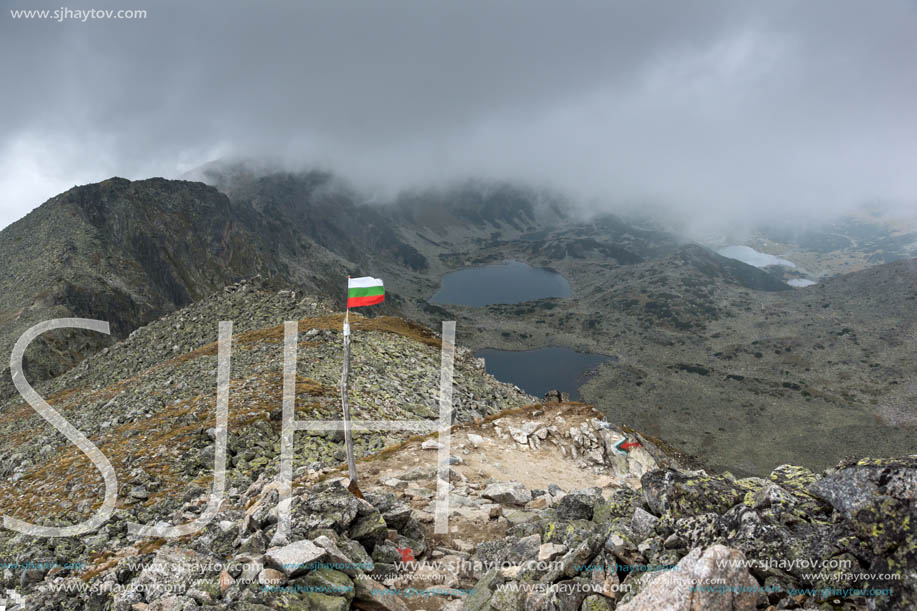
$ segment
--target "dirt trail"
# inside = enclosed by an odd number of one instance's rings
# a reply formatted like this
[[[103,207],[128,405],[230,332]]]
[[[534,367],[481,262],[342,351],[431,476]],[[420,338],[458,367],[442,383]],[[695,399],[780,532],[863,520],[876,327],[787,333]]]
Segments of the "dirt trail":
[[[634,437],[611,427],[597,410],[583,403],[550,403],[504,411],[484,420],[452,427],[450,454],[454,458],[448,478],[451,484],[449,534],[433,535],[437,459],[436,435],[416,437],[358,462],[360,488],[365,493],[391,493],[413,508],[413,516],[424,525],[431,548],[422,558],[427,563],[411,574],[381,580],[385,586],[416,589],[466,586],[457,572],[431,570],[428,565],[433,561],[444,563],[467,559],[479,543],[500,539],[513,524],[526,519],[527,512],[554,506],[566,492],[598,486],[606,498],[621,486],[640,487],[639,475],[656,462]],[[526,502],[496,502],[484,492],[490,484],[516,482],[525,489]],[[402,597],[408,609],[425,610],[458,607],[458,599],[435,597]],[[609,459],[597,430],[614,439],[629,440],[633,446],[628,453]],[[346,467],[323,474],[324,478],[346,476]]]

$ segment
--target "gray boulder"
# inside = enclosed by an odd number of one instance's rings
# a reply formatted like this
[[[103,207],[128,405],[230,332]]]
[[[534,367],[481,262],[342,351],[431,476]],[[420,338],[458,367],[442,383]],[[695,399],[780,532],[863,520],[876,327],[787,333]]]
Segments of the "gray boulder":
[[[715,545],[704,550],[696,547],[678,563],[678,570],[656,574],[635,598],[624,604],[616,607],[618,611],[657,611],[663,609],[670,611],[754,611],[758,605],[766,603],[765,594],[754,591],[759,585],[744,567],[738,566],[746,557],[740,552],[721,545]],[[745,587],[751,591],[736,593],[732,591],[719,590],[713,587],[708,590],[699,586],[692,593],[692,581],[701,584],[714,579],[721,579],[733,590]]]
[[[722,513],[743,500],[748,490],[744,489],[733,480],[723,475],[709,475],[703,471],[679,471],[672,469],[649,471],[641,477],[641,484],[645,500],[650,512],[658,516],[669,513],[674,517],[678,517],[708,512]]]
[[[492,500],[498,503],[505,504],[518,505],[522,506],[532,500],[531,492],[522,484],[517,482],[497,482],[491,484],[486,487],[482,494],[484,498]]]
[[[266,566],[281,571],[289,578],[304,574],[311,570],[311,563],[316,562],[326,555],[326,550],[309,540],[300,540],[281,547],[268,549],[264,557]]]

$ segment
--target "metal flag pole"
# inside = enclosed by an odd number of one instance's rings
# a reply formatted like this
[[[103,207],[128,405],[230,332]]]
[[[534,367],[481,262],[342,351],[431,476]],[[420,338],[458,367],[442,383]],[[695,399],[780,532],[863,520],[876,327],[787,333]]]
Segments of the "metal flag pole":
[[[350,481],[348,488],[355,496],[362,499],[363,497],[357,483],[357,473],[354,454],[348,393],[348,383],[350,367],[351,339],[349,320],[349,298],[343,326],[344,352],[344,362],[341,379],[341,391],[345,442]],[[350,277],[348,274],[348,286]]]

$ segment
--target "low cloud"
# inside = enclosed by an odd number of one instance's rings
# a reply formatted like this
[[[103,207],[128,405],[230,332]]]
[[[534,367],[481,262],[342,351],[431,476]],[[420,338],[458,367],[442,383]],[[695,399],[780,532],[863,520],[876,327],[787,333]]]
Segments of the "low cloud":
[[[556,188],[598,209],[640,208],[691,220],[700,228],[730,222],[824,217],[869,202],[917,210],[917,65],[917,4],[899,0],[867,6],[847,1],[740,3],[721,1],[682,3],[578,2],[276,2],[238,7],[208,0],[197,2],[118,3],[114,8],[146,9],[146,19],[69,21],[12,18],[8,10],[0,15],[0,75],[5,83],[4,112],[0,117],[0,225],[8,224],[62,189],[111,177],[179,176],[193,167],[221,157],[276,159],[288,167],[323,166],[381,193],[468,177],[507,179]],[[60,9],[40,2],[13,2],[9,9]]]

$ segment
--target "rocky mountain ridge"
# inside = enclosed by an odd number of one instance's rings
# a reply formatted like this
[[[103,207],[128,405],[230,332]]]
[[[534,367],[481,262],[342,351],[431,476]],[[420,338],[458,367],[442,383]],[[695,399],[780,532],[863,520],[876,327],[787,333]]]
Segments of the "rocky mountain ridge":
[[[39,337],[26,354],[25,369],[32,379],[47,379],[63,372],[93,352],[138,328],[213,292],[234,281],[261,273],[270,277],[282,269],[262,242],[248,229],[244,213],[233,207],[227,198],[206,185],[154,179],[134,182],[115,178],[101,183],[74,188],[52,199],[0,233],[0,255],[5,264],[0,276],[0,343],[7,355],[20,334],[32,325],[54,318],[77,317],[108,320],[113,338],[87,332],[59,331]],[[4,383],[8,383],[9,373],[5,370]]]

